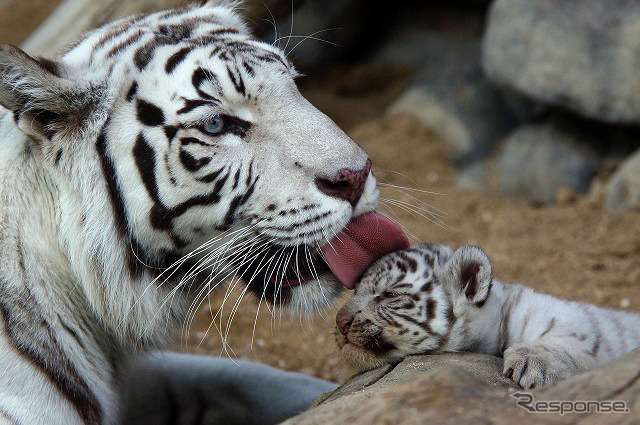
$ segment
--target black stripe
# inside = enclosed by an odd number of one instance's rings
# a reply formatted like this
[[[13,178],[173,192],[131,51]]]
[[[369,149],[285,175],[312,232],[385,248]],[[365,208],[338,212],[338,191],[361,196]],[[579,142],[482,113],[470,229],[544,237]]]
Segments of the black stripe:
[[[233,72],[229,66],[227,66],[227,69],[228,75],[237,92],[245,96],[246,92],[244,82],[241,75],[238,73],[237,77]]]
[[[118,25],[118,26],[110,30],[98,40],[96,44],[93,46],[92,51],[90,56],[90,60],[93,61],[93,58],[96,52],[103,47],[109,42],[118,37],[124,34],[128,31],[130,27],[122,25]]]
[[[195,144],[203,146],[211,147],[211,144],[209,144],[201,140],[194,137],[186,137],[180,139],[181,145],[184,146],[191,144]]]
[[[222,35],[233,34],[237,34],[240,32],[239,31],[234,29],[228,28],[224,28],[220,29],[209,31],[209,35],[214,37]]]
[[[158,204],[162,204],[159,198],[159,192],[155,176],[156,156],[154,151],[144,137],[141,132],[138,136],[135,144],[133,150],[134,159],[144,185],[153,201]]]
[[[164,114],[161,108],[146,101],[138,99],[137,104],[137,117],[139,121],[148,126],[159,126],[164,124],[165,120]]]
[[[246,72],[252,77],[256,76],[255,75],[255,72],[252,66],[245,61],[243,62],[243,66]]]
[[[206,175],[202,177],[197,178],[197,180],[206,183],[211,183],[224,171],[225,167]]]
[[[177,52],[172,55],[166,62],[165,69],[166,73],[171,74],[176,67],[186,58],[188,54],[192,49],[191,47],[186,47],[181,49]]]
[[[178,24],[168,24],[160,25],[158,28],[159,38],[166,39],[166,43],[170,41],[176,43],[181,41],[190,38],[191,34],[193,30],[193,26],[188,24],[191,21],[182,21],[182,22]]]
[[[178,127],[176,126],[165,126],[164,129],[165,134],[169,141],[171,142],[177,133],[178,129]]]
[[[24,289],[18,293],[8,291],[6,282],[0,282],[0,314],[3,320],[6,335],[16,351],[44,374],[56,388],[71,404],[85,423],[93,425],[102,423],[102,409],[96,397],[59,345],[54,333],[46,319],[40,313],[40,307],[29,291]]]
[[[106,151],[106,136],[103,130],[98,137],[96,144],[96,148],[101,164],[103,173],[106,183],[115,218],[117,234],[123,238],[128,237],[127,233],[128,225],[124,202],[117,180],[115,168],[111,158]]]
[[[177,114],[185,114],[201,106],[208,105],[214,105],[220,101],[203,100],[197,99],[184,99],[185,105],[184,107],[177,111]]]
[[[62,157],[63,151],[62,149],[59,149],[56,154],[54,162],[55,165],[58,166],[60,162]]]
[[[214,86],[218,93],[222,92],[221,86],[216,75],[210,71],[202,68],[197,68],[194,72],[192,76],[192,83],[199,95],[203,98],[219,102],[219,101],[209,94],[203,91],[200,87],[205,80],[210,83]]]
[[[211,157],[195,158],[189,153],[181,149],[179,157],[181,162],[186,169],[191,172],[196,172],[211,162]]]
[[[234,190],[238,187],[239,179],[241,171],[241,168],[238,168],[234,177],[233,185],[232,186],[232,190]]]
[[[127,93],[126,98],[128,102],[131,102],[136,94],[138,89],[138,83],[135,81],[134,81],[131,86],[128,92]]]
[[[109,51],[106,56],[107,58],[111,58],[116,55],[120,53],[128,47],[135,43],[141,38],[144,33],[140,30],[139,30],[133,34],[126,39],[122,42],[118,44],[111,49]]]
[[[114,215],[114,219],[116,226],[116,231],[119,237],[124,240],[127,247],[124,252],[127,257],[127,265],[129,270],[134,277],[140,277],[144,266],[132,255],[131,246],[138,254],[143,250],[135,239],[130,236],[128,232],[129,226],[123,197],[118,182],[114,164],[110,156],[106,151],[106,139],[105,130],[108,124],[107,122],[97,139],[96,146],[108,192]]]
[[[134,54],[134,63],[140,72],[146,67],[153,57],[155,50],[157,46],[157,42],[155,39],[151,41],[138,48]]]
[[[254,192],[256,184],[258,179],[256,179],[251,186],[250,186],[245,194],[234,197],[229,206],[224,222],[224,226],[227,227],[232,224],[235,217],[236,212],[239,207],[245,204],[250,197]]]

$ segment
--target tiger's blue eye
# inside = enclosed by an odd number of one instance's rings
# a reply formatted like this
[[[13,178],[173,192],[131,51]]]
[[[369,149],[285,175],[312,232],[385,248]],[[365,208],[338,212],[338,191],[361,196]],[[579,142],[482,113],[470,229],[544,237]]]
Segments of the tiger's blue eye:
[[[222,116],[216,115],[211,119],[204,124],[203,129],[206,132],[215,135],[220,133],[224,130],[225,126],[225,122]]]

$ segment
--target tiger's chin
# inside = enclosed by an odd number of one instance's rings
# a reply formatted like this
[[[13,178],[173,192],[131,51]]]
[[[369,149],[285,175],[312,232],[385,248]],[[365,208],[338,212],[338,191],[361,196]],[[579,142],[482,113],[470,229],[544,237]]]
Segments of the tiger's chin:
[[[340,348],[340,353],[342,357],[348,365],[361,372],[377,368],[387,364],[396,363],[397,361],[393,356],[376,354],[364,348],[349,342],[345,342]]]
[[[340,350],[341,356],[348,365],[361,372],[377,368],[385,365],[399,362],[401,359],[388,352],[384,353],[379,353],[356,344],[350,341],[337,330],[335,334],[337,344]]]

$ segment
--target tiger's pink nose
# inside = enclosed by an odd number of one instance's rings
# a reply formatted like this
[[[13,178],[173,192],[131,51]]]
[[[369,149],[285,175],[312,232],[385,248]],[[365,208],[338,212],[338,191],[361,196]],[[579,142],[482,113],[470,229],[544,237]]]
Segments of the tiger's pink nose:
[[[347,335],[352,324],[354,319],[355,315],[343,307],[338,311],[336,318],[336,325],[342,334],[346,336]]]
[[[320,191],[330,196],[340,199],[347,200],[351,205],[355,207],[364,192],[365,184],[371,169],[371,160],[369,159],[363,168],[359,170],[342,169],[338,171],[337,175],[331,180],[320,178],[316,178],[315,182]]]

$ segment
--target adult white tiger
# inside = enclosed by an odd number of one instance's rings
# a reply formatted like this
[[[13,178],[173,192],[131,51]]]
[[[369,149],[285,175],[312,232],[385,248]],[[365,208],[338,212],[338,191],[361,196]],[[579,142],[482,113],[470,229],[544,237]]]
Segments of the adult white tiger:
[[[172,337],[172,325],[181,320],[194,294],[188,290],[172,291],[194,264],[202,259],[213,275],[222,270],[237,270],[259,296],[279,300],[298,309],[312,309],[338,290],[339,284],[329,277],[321,283],[312,277],[329,271],[317,249],[356,217],[374,209],[379,195],[366,153],[300,95],[293,80],[295,71],[280,49],[251,37],[230,2],[207,1],[195,6],[121,20],[87,34],[54,61],[32,58],[9,45],[0,48],[0,125],[0,318],[4,325],[0,341],[0,423],[112,423],[117,420],[118,393],[129,383],[140,383],[134,367],[126,377],[121,373],[131,354],[158,346]],[[307,384],[319,392],[328,385],[289,375],[281,380],[268,371],[274,393],[302,394]],[[172,373],[172,361],[188,367],[190,360],[149,360],[145,377]],[[199,422],[213,390],[197,396]],[[155,281],[161,271],[173,263],[172,272]],[[195,250],[199,253],[175,264],[176,260]]]

